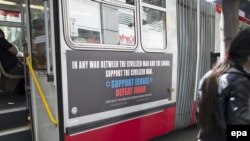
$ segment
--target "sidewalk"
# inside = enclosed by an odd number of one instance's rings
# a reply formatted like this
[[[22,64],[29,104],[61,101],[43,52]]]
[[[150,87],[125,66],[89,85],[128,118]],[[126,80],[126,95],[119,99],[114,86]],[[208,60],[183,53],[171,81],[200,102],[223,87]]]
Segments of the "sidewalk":
[[[190,126],[192,127],[188,127],[183,129],[177,130],[165,135],[159,137],[152,140],[150,141],[197,141],[197,136],[198,130],[199,130],[197,126]]]

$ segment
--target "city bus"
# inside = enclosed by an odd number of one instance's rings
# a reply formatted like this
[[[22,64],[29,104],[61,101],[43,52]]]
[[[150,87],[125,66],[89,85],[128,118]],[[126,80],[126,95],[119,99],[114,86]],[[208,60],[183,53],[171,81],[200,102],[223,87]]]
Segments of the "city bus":
[[[19,49],[19,58],[25,65],[23,76],[10,75],[2,67],[1,71],[0,92],[0,141],[7,141],[96,141],[143,141],[152,139],[175,130],[190,126],[195,124],[195,95],[198,81],[204,73],[210,69],[210,52],[216,52],[216,42],[215,35],[217,28],[216,4],[198,0],[52,0],[0,0],[0,27],[6,35],[6,39]],[[13,83],[21,79],[25,80],[25,95],[13,93],[17,90]],[[2,82],[2,77],[9,80]]]

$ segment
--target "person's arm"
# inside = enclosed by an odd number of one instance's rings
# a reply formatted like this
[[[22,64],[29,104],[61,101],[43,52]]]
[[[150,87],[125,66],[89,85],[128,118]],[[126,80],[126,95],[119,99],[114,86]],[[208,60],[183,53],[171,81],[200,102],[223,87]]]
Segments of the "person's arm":
[[[8,50],[12,55],[16,56],[18,52],[18,49],[17,51],[16,47],[13,46],[8,49]]]
[[[4,38],[0,38],[0,46],[7,51],[11,53],[11,54],[16,56],[18,52],[17,48],[10,43]]]
[[[219,79],[218,86],[218,93],[215,97],[214,102],[214,117],[216,124],[217,122],[218,127],[224,130],[226,130],[227,124],[227,111],[228,105],[227,107],[228,96],[229,96],[231,92],[231,88],[229,83],[230,83],[227,78],[227,74],[223,74]]]

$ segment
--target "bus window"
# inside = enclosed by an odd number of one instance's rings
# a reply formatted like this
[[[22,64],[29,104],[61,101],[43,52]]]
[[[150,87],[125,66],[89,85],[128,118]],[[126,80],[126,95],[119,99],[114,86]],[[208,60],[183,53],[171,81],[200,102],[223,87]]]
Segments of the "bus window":
[[[100,32],[96,31],[87,30],[83,29],[78,29],[78,32],[79,36],[74,38],[75,41],[77,42],[81,42],[81,39],[83,42],[90,43],[100,43]],[[85,40],[82,40],[83,39]]]
[[[21,13],[19,11],[15,11],[5,10],[0,9],[0,21],[15,22],[21,23]]]
[[[134,0],[102,0],[104,1],[115,2],[129,4],[134,5]]]
[[[34,69],[41,70],[46,70],[47,68],[47,61],[51,61],[49,60],[47,60],[46,55],[46,41],[45,28],[45,24],[49,24],[50,20],[48,19],[47,23],[45,21],[44,5],[43,1],[39,1],[31,0],[30,2],[31,20],[31,35],[32,43],[31,45],[32,61]],[[36,5],[38,7],[32,7],[32,5]],[[49,31],[49,37],[51,33]],[[51,45],[50,41],[48,44]],[[48,10],[49,13],[49,8],[47,8]],[[46,16],[49,17],[49,16],[50,15]]]
[[[167,1],[163,0],[143,0],[144,3],[146,3],[157,6],[161,7],[166,8],[166,3],[165,2]]]
[[[12,27],[4,26],[0,26],[0,30],[1,28],[4,32],[6,37],[5,38],[11,43],[16,46],[19,52],[19,53],[21,57],[23,53],[22,40],[22,34],[21,27]]]
[[[135,44],[135,39],[134,16],[134,9],[128,9],[111,5],[105,3],[89,1],[79,0],[70,0],[69,3],[69,10],[68,8],[69,16],[69,23],[70,37],[72,41],[76,43],[93,44],[101,44],[120,45],[124,45],[133,47]]]
[[[44,23],[44,19],[40,18],[33,18],[32,21],[32,53],[33,65],[35,69],[46,69],[46,52],[45,43],[46,41],[45,36]]]
[[[155,6],[151,6],[147,4],[146,5],[144,4],[146,6],[143,6],[142,11],[142,32],[142,42],[143,48],[153,50],[164,50],[166,47],[167,38],[166,31],[166,9],[164,8],[155,9]],[[153,4],[153,1],[149,1],[145,0],[143,1]],[[164,3],[166,2],[162,2],[160,3]]]
[[[21,19],[21,15],[20,11],[5,10],[1,9],[0,10],[0,27],[4,32],[7,40],[9,41],[18,48],[20,54],[24,53],[23,52],[22,42]]]

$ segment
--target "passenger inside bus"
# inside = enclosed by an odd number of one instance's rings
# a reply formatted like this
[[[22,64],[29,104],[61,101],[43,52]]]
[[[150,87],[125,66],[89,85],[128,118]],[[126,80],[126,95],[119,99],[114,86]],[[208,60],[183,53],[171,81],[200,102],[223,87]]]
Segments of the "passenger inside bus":
[[[90,31],[88,36],[86,38],[86,43],[100,43],[100,38],[98,38],[98,36],[94,33],[92,32],[94,31]]]
[[[73,40],[77,42],[91,43],[98,44],[100,43],[100,32],[90,30],[82,29],[78,29],[79,35],[78,37],[73,37]]]
[[[32,26],[32,34],[34,38],[33,42],[32,43],[32,58],[34,62],[34,64],[33,64],[35,69],[46,69],[46,44],[45,29],[44,20],[42,16],[41,16],[38,18],[33,19]]]
[[[24,71],[24,67],[23,62],[20,61],[19,57],[16,56],[20,53],[18,53],[18,49],[8,41],[5,39],[5,35],[2,29],[0,29],[0,59],[1,77],[1,82],[3,89],[6,93],[17,94],[25,94],[24,87],[24,77],[23,79]]]

